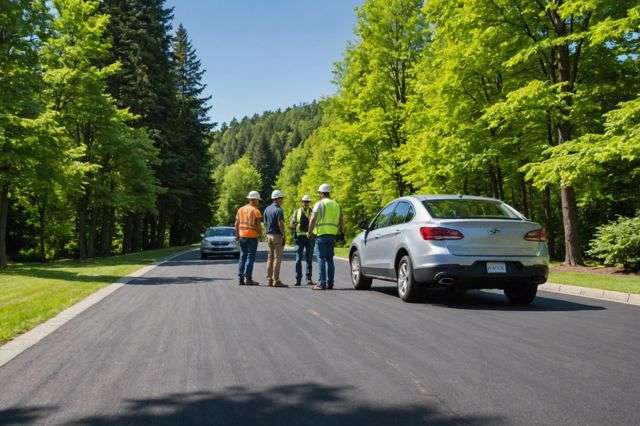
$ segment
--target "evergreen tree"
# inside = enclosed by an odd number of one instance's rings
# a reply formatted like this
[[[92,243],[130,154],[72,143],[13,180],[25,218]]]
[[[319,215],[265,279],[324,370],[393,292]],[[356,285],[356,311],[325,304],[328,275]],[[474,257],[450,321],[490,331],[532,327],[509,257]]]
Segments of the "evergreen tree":
[[[109,90],[121,107],[129,108],[136,116],[136,127],[149,129],[159,153],[160,162],[155,166],[156,177],[164,189],[159,197],[155,214],[143,215],[132,210],[123,217],[123,251],[127,252],[148,247],[159,247],[164,244],[167,228],[179,207],[179,194],[171,189],[175,164],[175,141],[176,91],[171,58],[171,31],[172,10],[164,6],[164,0],[103,0],[102,5],[104,12],[110,15],[108,30],[112,45],[112,59],[122,64],[121,72],[109,78]]]
[[[172,151],[175,167],[170,189],[179,193],[179,212],[173,219],[170,240],[172,244],[182,244],[194,241],[202,230],[208,225],[212,214],[213,193],[211,175],[211,164],[208,151],[210,142],[207,136],[212,127],[208,120],[207,113],[210,108],[207,104],[212,97],[202,95],[207,86],[202,82],[204,71],[184,27],[179,25],[173,42],[174,70],[177,90],[174,145]]]

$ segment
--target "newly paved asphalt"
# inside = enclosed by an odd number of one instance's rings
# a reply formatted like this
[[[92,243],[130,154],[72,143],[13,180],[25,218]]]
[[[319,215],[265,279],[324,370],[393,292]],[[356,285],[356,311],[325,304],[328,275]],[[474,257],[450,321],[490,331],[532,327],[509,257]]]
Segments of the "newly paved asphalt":
[[[372,291],[353,291],[349,285],[346,262],[337,261],[337,290],[316,293],[305,287],[284,289],[236,286],[235,260],[200,260],[194,251],[159,267],[95,305],[0,369],[0,424],[160,424],[264,425],[505,424],[640,425],[640,307],[546,293],[527,308],[511,308],[500,294],[479,291],[461,298],[436,294],[427,303],[407,304],[400,301],[389,283],[375,282]],[[283,267],[284,280],[293,282],[291,255]],[[265,265],[261,255],[254,277],[263,280]]]

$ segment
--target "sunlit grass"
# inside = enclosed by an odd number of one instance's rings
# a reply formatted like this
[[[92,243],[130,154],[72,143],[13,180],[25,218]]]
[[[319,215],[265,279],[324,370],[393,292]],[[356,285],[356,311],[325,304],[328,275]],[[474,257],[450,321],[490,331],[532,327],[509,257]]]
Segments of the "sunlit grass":
[[[177,247],[83,261],[62,261],[45,264],[16,264],[0,270],[0,343],[5,342],[43,322],[97,290],[142,267],[166,257],[171,254],[185,249],[185,247]]]

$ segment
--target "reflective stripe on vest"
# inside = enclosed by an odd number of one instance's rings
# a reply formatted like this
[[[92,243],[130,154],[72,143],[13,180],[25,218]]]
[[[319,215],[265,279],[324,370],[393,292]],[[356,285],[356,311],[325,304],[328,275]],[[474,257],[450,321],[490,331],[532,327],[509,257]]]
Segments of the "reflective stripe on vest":
[[[318,210],[321,215],[318,219],[316,227],[316,235],[338,235],[338,230],[340,218],[340,207],[338,203],[331,199],[322,199],[321,204],[322,208]]]

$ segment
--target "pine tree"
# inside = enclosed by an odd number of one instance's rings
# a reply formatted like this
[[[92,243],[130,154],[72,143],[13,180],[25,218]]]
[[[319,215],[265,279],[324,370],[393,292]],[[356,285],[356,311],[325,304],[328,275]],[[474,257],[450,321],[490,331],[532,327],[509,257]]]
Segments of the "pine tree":
[[[164,244],[166,229],[170,219],[178,210],[178,200],[176,194],[166,189],[171,185],[175,168],[175,160],[172,148],[175,135],[174,129],[176,112],[176,91],[171,62],[171,31],[172,10],[164,6],[164,0],[103,0],[102,5],[104,12],[110,15],[108,30],[112,45],[112,60],[118,60],[122,65],[122,71],[109,79],[109,91],[117,99],[120,106],[129,108],[138,118],[135,123],[137,127],[149,129],[159,153],[160,162],[155,167],[156,176],[164,190],[158,199],[156,213],[143,215],[138,212],[131,211],[123,217],[123,251],[127,252],[149,247],[159,247]]]
[[[179,194],[180,214],[173,217],[170,240],[172,244],[182,244],[194,241],[198,235],[209,223],[212,213],[213,197],[211,175],[211,163],[209,159],[209,140],[207,136],[212,127],[208,120],[209,102],[212,97],[202,95],[207,87],[202,81],[204,70],[183,25],[178,25],[173,44],[173,65],[177,90],[175,126],[176,137],[173,141],[174,164],[176,165],[174,176],[168,191],[174,191]]]

